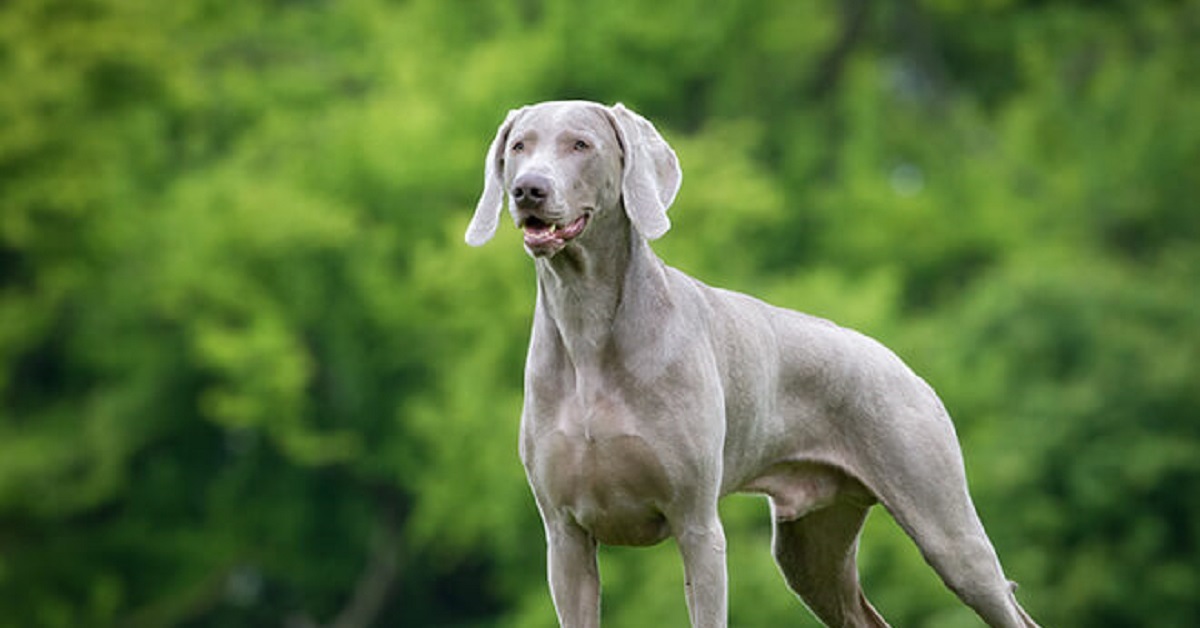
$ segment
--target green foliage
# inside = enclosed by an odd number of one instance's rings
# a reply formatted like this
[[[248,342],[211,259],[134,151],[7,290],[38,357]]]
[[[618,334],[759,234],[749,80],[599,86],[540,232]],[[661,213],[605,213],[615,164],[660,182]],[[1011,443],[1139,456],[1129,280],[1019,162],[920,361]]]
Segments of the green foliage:
[[[1200,513],[1190,491],[1200,480],[1200,210],[1200,56],[1200,12],[1194,2],[1111,3],[919,0],[802,3],[433,1],[219,3],[209,0],[11,0],[0,11],[0,319],[0,626],[550,626],[555,622],[545,586],[541,528],[515,453],[523,361],[532,304],[532,271],[513,228],[478,250],[460,240],[481,185],[483,151],[507,108],[552,97],[622,101],[653,119],[679,152],[685,180],[659,254],[697,277],[863,329],[896,349],[941,392],[959,427],[977,505],[1027,608],[1048,626],[1189,625],[1200,610]],[[869,595],[897,626],[977,626],[883,511],[869,519],[859,561]],[[722,506],[729,537],[732,625],[816,624],[787,591],[771,562],[769,520],[762,499],[734,497]],[[608,626],[683,625],[686,616],[678,554],[669,542],[653,549],[607,549],[602,557]]]

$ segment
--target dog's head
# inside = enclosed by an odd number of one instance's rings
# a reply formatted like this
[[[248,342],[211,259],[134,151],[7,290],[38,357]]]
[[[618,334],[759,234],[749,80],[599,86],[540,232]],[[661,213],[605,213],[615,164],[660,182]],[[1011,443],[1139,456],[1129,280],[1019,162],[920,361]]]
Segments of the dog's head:
[[[495,232],[506,195],[514,223],[524,231],[525,248],[534,256],[551,256],[586,232],[596,214],[621,206],[640,235],[655,240],[670,228],[666,212],[680,187],[681,173],[674,152],[652,125],[642,117],[619,104],[612,107],[581,101],[563,101],[538,104],[510,111],[491,144],[485,164],[485,187],[465,236],[468,243],[476,247],[488,241]]]

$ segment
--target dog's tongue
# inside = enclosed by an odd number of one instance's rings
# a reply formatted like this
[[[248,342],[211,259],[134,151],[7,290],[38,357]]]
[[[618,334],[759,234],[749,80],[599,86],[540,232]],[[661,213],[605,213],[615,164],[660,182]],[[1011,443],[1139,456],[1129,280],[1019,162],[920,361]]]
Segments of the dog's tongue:
[[[557,231],[552,224],[537,224],[535,225],[526,225],[524,229],[524,243],[532,247],[541,246],[549,243],[559,238]]]
[[[587,216],[583,215],[568,225],[560,228],[555,225],[532,220],[524,226],[524,240],[526,244],[532,247],[544,246],[553,243],[563,244],[579,235],[586,225]]]
[[[583,230],[586,225],[588,216],[586,215],[582,215],[571,223],[559,229],[558,232],[559,237],[564,240],[569,240],[578,236]]]

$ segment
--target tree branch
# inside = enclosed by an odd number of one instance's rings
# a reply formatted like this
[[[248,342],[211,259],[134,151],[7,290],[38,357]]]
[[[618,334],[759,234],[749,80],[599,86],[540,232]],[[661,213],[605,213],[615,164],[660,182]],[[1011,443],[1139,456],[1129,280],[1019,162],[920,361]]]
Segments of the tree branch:
[[[868,12],[867,0],[845,0],[841,5],[841,28],[839,36],[832,46],[823,55],[817,65],[817,69],[808,89],[809,95],[814,99],[835,89],[840,81],[846,61],[860,40],[867,22]]]

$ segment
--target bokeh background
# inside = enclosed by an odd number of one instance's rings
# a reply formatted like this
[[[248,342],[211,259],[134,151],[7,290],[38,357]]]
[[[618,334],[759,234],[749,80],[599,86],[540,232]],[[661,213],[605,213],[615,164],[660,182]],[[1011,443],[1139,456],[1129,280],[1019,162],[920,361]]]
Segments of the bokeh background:
[[[957,422],[977,506],[1027,609],[1048,627],[1194,626],[1200,611],[1200,4],[1194,1],[870,0],[823,1],[443,0],[5,0],[0,17],[0,627],[550,627],[555,623],[544,581],[543,534],[515,452],[522,368],[534,293],[533,270],[509,224],[487,248],[469,249],[461,238],[481,187],[484,150],[509,107],[561,97],[623,102],[653,120],[679,153],[685,181],[658,254],[703,280],[837,320],[887,343],[940,391]],[[867,593],[895,626],[976,627],[980,622],[948,593],[885,512],[875,509],[859,557]],[[768,509],[761,498],[731,497],[722,507],[729,537],[732,626],[816,626],[770,563]],[[606,549],[602,556],[606,626],[685,626],[682,570],[673,544],[647,550]]]

